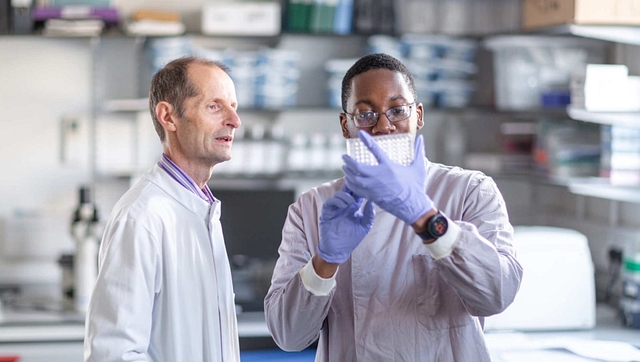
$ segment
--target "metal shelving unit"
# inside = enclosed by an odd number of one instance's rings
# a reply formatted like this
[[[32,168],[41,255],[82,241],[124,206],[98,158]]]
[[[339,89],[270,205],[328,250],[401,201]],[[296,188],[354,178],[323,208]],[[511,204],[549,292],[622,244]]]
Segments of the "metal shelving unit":
[[[583,109],[576,108],[569,106],[567,109],[567,113],[570,118],[582,121],[607,125],[623,126],[628,127],[640,127],[640,112],[590,112]]]
[[[253,50],[268,47],[286,50],[294,49],[301,52],[302,58],[298,106],[290,108],[247,108],[241,106],[238,112],[247,125],[255,123],[272,123],[277,119],[284,118],[293,125],[289,130],[296,131],[302,127],[312,130],[325,123],[319,120],[335,120],[335,129],[338,130],[338,109],[333,109],[326,105],[325,88],[317,85],[325,83],[324,62],[330,58],[354,56],[359,53],[368,37],[361,35],[337,36],[310,34],[289,34],[285,33],[272,37],[220,36],[211,36],[190,33],[185,35],[200,47],[215,49],[225,49],[230,47],[241,50]],[[131,80],[145,76],[146,69],[140,69],[144,58],[144,44],[150,37],[118,35],[108,41],[97,39],[97,44],[92,53],[94,57],[93,108],[92,124],[113,119],[131,120],[132,127],[135,127],[143,113],[149,113],[148,99],[144,97],[145,89],[141,89],[143,82],[137,82],[137,88],[133,89],[122,82],[127,81],[120,73],[131,74]],[[278,188],[282,183],[319,178],[325,179],[327,175],[297,175],[286,173],[275,175],[214,175],[218,183],[235,184],[247,177],[247,186],[263,187],[267,184]],[[102,172],[94,165],[92,173],[95,179],[107,180],[111,177],[116,179],[126,177],[126,171],[112,171]],[[115,57],[104,50],[111,44],[134,49],[121,58]],[[314,125],[304,125],[302,119],[315,119]],[[137,150],[139,139],[135,138],[132,147]],[[322,50],[314,52],[309,49]],[[95,164],[95,154],[92,158]],[[131,169],[132,174],[137,170]]]
[[[563,25],[542,30],[541,33],[555,35],[569,35],[631,45],[640,45],[640,26],[579,25]],[[578,178],[569,180],[567,186],[570,192],[579,195],[605,199],[617,202],[623,202],[640,203],[640,185],[621,185],[611,184],[610,179],[594,177],[595,178]],[[630,127],[640,127],[640,112],[593,112],[569,106],[567,110],[568,116],[575,120],[606,125]]]
[[[428,112],[438,113],[465,114],[491,113],[507,115],[514,118],[531,118],[542,117],[563,118],[567,116],[575,120],[600,124],[640,127],[640,112],[592,112],[572,107],[556,110],[534,110],[523,112],[503,112],[485,107],[470,107],[463,109],[432,109]],[[314,37],[314,41],[324,44],[339,44],[341,49],[332,49],[335,54],[343,53],[354,44],[364,44],[366,37],[359,35],[342,37],[334,36],[321,36],[310,34],[282,34],[276,37],[262,38],[248,37],[215,37],[198,34],[186,34],[197,42],[207,44],[217,44],[240,43],[250,47],[258,43],[287,48],[296,48],[307,42],[309,37]],[[92,117],[94,121],[104,113],[134,113],[148,110],[147,98],[118,99],[107,99],[100,88],[103,81],[101,72],[102,62],[102,38],[111,36],[106,34],[91,39],[94,57],[94,86]],[[563,25],[543,29],[530,33],[538,35],[568,35],[632,45],[640,45],[640,26]],[[633,186],[612,185],[605,179],[575,179],[567,184],[569,191],[576,194],[618,201],[640,202],[640,191],[636,191]],[[245,114],[267,114],[270,119],[281,113],[302,114],[331,113],[340,111],[317,105],[322,89],[312,89],[304,94],[303,105],[295,108],[274,110],[264,109],[242,109]],[[315,79],[319,64],[322,64],[322,59],[312,59],[312,64],[306,66],[305,73]],[[137,47],[141,47],[145,37],[137,37]],[[117,35],[114,37],[135,38],[125,35]],[[96,174],[95,165],[92,165],[92,175]]]

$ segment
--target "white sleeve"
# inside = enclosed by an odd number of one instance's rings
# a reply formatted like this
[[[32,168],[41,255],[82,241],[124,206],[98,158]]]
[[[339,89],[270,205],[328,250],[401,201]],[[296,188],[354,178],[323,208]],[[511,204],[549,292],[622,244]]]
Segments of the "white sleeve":
[[[84,356],[86,362],[101,361],[148,361],[148,352],[152,322],[152,312],[155,293],[160,283],[161,273],[158,272],[161,265],[158,249],[151,234],[132,220],[123,220],[112,223],[106,230],[100,250],[100,269],[86,317]]]
[[[300,276],[304,286],[310,292],[314,295],[319,296],[324,296],[329,295],[331,291],[335,288],[336,284],[335,277],[336,279],[337,271],[331,278],[323,278],[317,275],[314,268],[311,259],[300,271]]]
[[[434,260],[440,259],[449,255],[453,250],[460,237],[461,231],[460,226],[455,223],[451,220],[447,218],[448,222],[448,228],[445,234],[438,238],[437,240],[430,244],[425,244],[425,246],[428,250]]]

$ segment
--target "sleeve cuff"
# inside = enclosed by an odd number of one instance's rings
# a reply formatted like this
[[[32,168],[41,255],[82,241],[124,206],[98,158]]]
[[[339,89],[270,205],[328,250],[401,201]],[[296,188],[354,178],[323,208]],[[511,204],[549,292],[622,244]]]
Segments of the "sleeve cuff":
[[[436,241],[430,244],[425,244],[425,246],[428,250],[431,255],[435,260],[440,259],[449,255],[453,250],[456,244],[459,239],[461,233],[461,229],[459,225],[449,219],[447,232],[443,236],[439,237]]]
[[[319,276],[316,273],[311,260],[299,271],[302,282],[306,289],[314,295],[319,296],[328,296],[335,287],[336,283],[335,279],[337,272],[331,277],[326,279]]]

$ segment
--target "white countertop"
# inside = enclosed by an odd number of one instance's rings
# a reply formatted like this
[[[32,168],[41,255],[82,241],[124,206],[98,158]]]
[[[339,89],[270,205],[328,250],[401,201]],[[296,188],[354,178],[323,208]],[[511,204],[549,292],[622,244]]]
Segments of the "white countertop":
[[[29,309],[13,309],[5,308],[0,315],[0,356],[19,355],[22,362],[83,362],[84,316],[78,313],[47,310]],[[246,312],[238,315],[238,330],[240,338],[265,337],[270,337],[262,312]]]
[[[608,306],[598,305],[596,328],[587,330],[524,332],[513,331],[503,332],[487,332],[485,336],[494,362],[557,361],[591,361],[572,354],[558,346],[561,342],[575,340],[590,341],[594,344],[600,341],[614,341],[630,343],[640,348],[640,330],[623,327],[614,309]],[[76,345],[75,349],[79,350],[84,336],[83,316],[77,313],[29,310],[5,310],[0,321],[0,355],[9,346],[24,342],[38,342],[42,344],[66,346],[71,344]],[[270,337],[262,312],[246,312],[238,315],[238,330],[241,338],[262,337]]]
[[[636,351],[640,354],[640,329],[627,328],[623,326],[619,316],[614,308],[606,305],[598,305],[596,311],[596,327],[592,329],[563,331],[552,331],[520,332],[516,331],[494,332],[489,332],[484,335],[494,362],[526,362],[530,361],[541,362],[569,362],[594,361],[594,359],[588,359],[568,350],[588,347],[604,349],[614,347],[621,349],[626,346],[620,344],[613,345],[607,342],[622,342],[636,347]],[[610,359],[599,359],[604,362]],[[640,361],[639,358],[632,361]]]
[[[75,312],[27,309],[13,309],[5,308],[0,316],[0,343],[21,342],[47,342],[70,341],[82,341],[84,337],[84,315]],[[270,337],[265,321],[263,312],[245,312],[238,315],[238,333],[241,338],[249,337]]]
[[[84,337],[84,315],[71,311],[48,310],[40,308],[13,308],[5,307],[0,314],[0,343],[23,342],[37,342],[82,341]]]

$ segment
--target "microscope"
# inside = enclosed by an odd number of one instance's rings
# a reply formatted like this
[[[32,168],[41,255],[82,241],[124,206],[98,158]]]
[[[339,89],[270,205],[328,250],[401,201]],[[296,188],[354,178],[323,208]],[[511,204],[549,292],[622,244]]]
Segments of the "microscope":
[[[98,249],[103,230],[103,226],[100,222],[98,215],[98,210],[92,200],[90,189],[87,187],[81,187],[79,191],[80,202],[73,215],[71,226],[71,233],[76,244],[76,249],[73,258],[73,296],[75,309],[79,312],[86,312],[96,280],[98,272]]]

